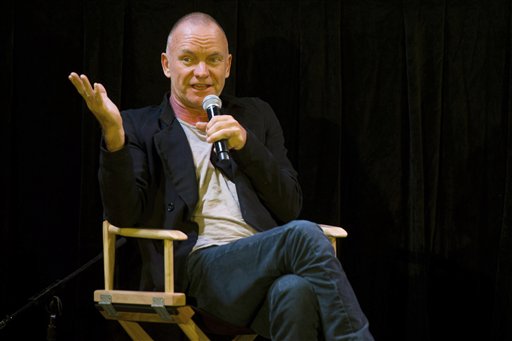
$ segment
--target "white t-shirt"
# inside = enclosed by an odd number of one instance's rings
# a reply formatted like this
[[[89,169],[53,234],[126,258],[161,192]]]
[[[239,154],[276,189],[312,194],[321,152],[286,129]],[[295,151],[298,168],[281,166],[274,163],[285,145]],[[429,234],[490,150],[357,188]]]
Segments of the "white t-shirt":
[[[199,197],[197,205],[192,215],[192,220],[199,225],[199,230],[198,239],[192,251],[209,246],[226,244],[235,240],[253,235],[257,232],[245,222],[242,216],[239,203],[235,184],[230,180],[210,162],[210,155],[212,151],[212,144],[206,141],[206,134],[190,124],[178,119],[182,126],[185,132],[191,148],[196,169],[196,176],[198,184],[198,191]]]

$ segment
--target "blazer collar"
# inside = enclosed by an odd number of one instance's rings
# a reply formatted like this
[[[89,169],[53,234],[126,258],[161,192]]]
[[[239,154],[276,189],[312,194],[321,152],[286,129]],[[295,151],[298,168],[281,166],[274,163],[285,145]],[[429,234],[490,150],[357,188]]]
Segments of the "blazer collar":
[[[195,173],[195,168],[191,151],[184,131],[180,124],[176,119],[168,100],[168,94],[166,94],[161,104],[160,126],[161,130],[154,135],[154,144],[161,160],[168,179],[170,179],[179,196],[182,198],[189,208],[189,215],[194,211],[198,198],[198,186]]]
[[[159,116],[160,124],[160,128],[162,129],[166,127],[167,126],[171,125],[176,118],[173,110],[169,102],[169,100],[170,92],[167,92],[164,96],[160,105],[161,111],[160,118]]]

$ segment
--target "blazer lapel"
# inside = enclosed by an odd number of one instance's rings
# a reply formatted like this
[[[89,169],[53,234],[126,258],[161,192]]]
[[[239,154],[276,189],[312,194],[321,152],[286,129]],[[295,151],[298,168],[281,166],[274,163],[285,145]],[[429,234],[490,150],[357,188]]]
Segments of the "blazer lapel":
[[[187,138],[181,126],[172,113],[169,103],[164,106],[161,118],[162,129],[154,135],[154,143],[161,160],[168,179],[170,179],[179,196],[183,199],[189,209],[189,212],[193,212],[198,200],[198,195],[197,190],[198,186],[196,178],[194,162]]]
[[[218,169],[230,180],[234,182],[235,180],[236,169],[237,170],[236,164],[232,158],[228,160],[220,160],[214,150],[213,145],[212,148],[210,156],[210,161],[214,166],[214,167]]]

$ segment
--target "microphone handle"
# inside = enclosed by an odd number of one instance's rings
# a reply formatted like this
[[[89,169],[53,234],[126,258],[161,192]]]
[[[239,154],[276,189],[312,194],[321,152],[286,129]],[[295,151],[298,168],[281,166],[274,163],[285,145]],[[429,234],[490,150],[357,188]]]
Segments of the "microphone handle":
[[[229,151],[227,147],[227,143],[225,139],[223,139],[218,141],[214,142],[214,148],[216,153],[218,157],[221,161],[230,159]],[[210,121],[214,116],[216,116],[220,115],[220,114],[217,106],[211,106],[207,108],[207,114]]]
[[[214,144],[215,151],[218,157],[221,161],[230,159],[229,150],[228,152],[227,144],[225,139],[217,141]]]

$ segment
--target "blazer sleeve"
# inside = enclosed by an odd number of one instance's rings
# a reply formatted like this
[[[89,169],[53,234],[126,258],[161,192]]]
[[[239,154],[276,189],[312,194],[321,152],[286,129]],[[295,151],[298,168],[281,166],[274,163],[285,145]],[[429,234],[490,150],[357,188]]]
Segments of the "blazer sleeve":
[[[109,152],[102,141],[100,149],[99,174],[98,173],[101,194],[104,210],[104,218],[108,220],[115,225],[120,226],[136,226],[141,218],[148,202],[148,198],[149,177],[147,163],[143,143],[136,136],[135,127],[130,116],[123,112],[123,126],[125,130],[125,145],[121,150],[114,152]]]
[[[240,150],[232,153],[237,163],[238,167],[250,180],[260,200],[275,217],[284,223],[297,218],[302,207],[302,194],[298,179],[297,174],[287,156],[287,151],[284,144],[284,138],[281,126],[273,110],[269,104],[257,98],[251,98],[253,108],[255,109],[251,116],[258,119],[263,119],[263,124],[254,125],[264,132],[254,131],[251,126],[246,126],[247,134],[246,145]]]

